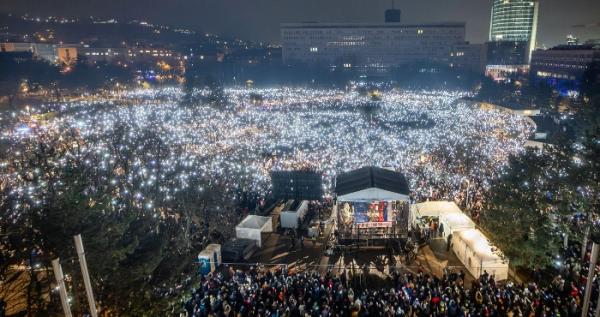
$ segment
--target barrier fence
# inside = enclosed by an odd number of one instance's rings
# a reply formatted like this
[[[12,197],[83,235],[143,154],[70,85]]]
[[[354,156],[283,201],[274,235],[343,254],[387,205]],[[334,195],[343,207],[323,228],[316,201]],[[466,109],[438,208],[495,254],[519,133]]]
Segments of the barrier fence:
[[[343,263],[327,264],[320,264],[272,263],[250,262],[225,262],[216,267],[245,267],[249,268],[252,267],[260,271],[269,270],[275,270],[280,269],[286,272],[293,271],[297,272],[314,271],[321,269],[325,269],[329,272],[333,271],[344,272],[357,272],[374,270],[383,271],[387,268],[389,274],[394,270],[398,270],[401,269],[407,271],[412,271],[404,265],[398,264],[394,265],[388,264],[381,264],[381,265],[370,263],[361,265],[357,263],[341,264]],[[195,265],[214,264],[218,264],[215,262],[202,262],[204,263],[194,262]],[[450,271],[458,271],[456,268]]]

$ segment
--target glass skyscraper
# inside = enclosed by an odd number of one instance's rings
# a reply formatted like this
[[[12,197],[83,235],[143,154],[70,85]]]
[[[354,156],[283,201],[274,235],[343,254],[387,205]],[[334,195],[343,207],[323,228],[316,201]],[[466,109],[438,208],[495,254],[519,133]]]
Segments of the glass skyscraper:
[[[490,42],[528,42],[529,54],[535,47],[537,28],[537,24],[539,3],[534,0],[494,0],[491,15],[489,38]]]
[[[532,53],[535,48],[536,42],[537,25],[539,4],[538,0],[493,0],[490,23],[489,40],[487,44],[487,59],[486,74],[491,77],[497,80],[508,80],[512,77],[518,77],[528,72]]]

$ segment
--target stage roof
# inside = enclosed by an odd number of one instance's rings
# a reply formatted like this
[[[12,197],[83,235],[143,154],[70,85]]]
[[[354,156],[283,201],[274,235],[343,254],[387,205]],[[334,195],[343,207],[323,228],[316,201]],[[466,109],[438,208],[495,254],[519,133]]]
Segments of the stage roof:
[[[365,167],[345,173],[339,175],[336,179],[336,186],[335,190],[339,200],[345,201],[352,200],[408,200],[409,190],[408,184],[403,174],[389,170],[371,166]]]

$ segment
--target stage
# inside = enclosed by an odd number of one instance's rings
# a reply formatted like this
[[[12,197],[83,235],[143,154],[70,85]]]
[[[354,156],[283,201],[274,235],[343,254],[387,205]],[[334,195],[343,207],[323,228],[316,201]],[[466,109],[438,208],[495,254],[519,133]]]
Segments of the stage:
[[[359,243],[363,245],[377,246],[375,245],[388,246],[388,240],[406,237],[408,233],[408,216],[409,212],[408,203],[404,201],[392,201],[350,202],[346,201],[337,203],[337,218],[336,237],[339,244],[346,244]]]
[[[334,212],[336,216],[336,228],[335,232],[338,243],[349,244],[356,243],[370,245],[387,245],[389,240],[407,236],[409,219],[409,191],[408,184],[403,174],[392,170],[375,167],[366,167],[339,175],[336,179],[336,199],[334,205]]]

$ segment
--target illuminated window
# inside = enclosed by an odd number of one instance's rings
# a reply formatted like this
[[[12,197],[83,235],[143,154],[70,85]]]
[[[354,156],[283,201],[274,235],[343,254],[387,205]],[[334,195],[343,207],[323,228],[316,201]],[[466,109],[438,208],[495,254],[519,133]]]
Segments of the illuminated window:
[[[318,48],[316,47],[311,47],[310,50],[310,52],[318,52]]]
[[[417,34],[423,34],[424,32],[424,30],[422,29],[418,29],[417,32]]]

